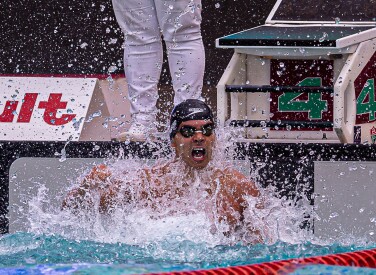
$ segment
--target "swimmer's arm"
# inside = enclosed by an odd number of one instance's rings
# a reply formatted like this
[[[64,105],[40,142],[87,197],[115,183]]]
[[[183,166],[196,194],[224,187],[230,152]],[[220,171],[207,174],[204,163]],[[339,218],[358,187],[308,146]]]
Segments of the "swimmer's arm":
[[[238,197],[244,199],[248,197],[252,197],[256,199],[257,201],[256,205],[254,206],[258,209],[264,209],[264,205],[263,198],[259,189],[256,184],[243,174],[236,170],[233,173],[234,177],[233,178],[233,183],[236,187],[236,192]]]
[[[254,206],[258,210],[264,209],[264,203],[263,198],[260,191],[257,187],[255,183],[248,178],[243,174],[236,170],[232,172],[233,174],[233,182],[234,188],[236,195],[240,200],[242,207],[242,215],[244,219],[244,211],[246,211],[250,204],[247,202],[247,198],[252,197],[257,200]],[[262,226],[261,227],[255,228],[253,224],[243,224],[247,227],[247,231],[251,234],[250,239],[250,243],[262,243],[265,241],[263,236],[266,234],[266,227]]]
[[[111,173],[107,166],[103,165],[100,165],[93,168],[89,174],[84,178],[79,187],[75,188],[69,192],[63,201],[62,205],[62,209],[70,209],[76,211],[87,209],[94,207],[94,196],[96,195],[100,196],[99,207],[100,212],[106,212],[110,205],[116,193],[118,182],[111,182],[110,179]]]

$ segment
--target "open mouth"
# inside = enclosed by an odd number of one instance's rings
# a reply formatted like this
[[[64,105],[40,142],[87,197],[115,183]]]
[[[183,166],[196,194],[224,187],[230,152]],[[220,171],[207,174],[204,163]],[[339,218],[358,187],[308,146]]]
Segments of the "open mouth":
[[[206,150],[203,148],[193,148],[192,151],[192,158],[196,161],[201,161],[205,159]]]

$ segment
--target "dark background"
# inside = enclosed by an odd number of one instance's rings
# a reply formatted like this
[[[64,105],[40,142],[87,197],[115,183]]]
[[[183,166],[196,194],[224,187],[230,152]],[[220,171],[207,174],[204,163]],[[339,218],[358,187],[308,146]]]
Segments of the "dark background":
[[[290,0],[288,1],[284,1],[272,19],[279,20],[308,21],[332,21],[339,20],[339,22],[348,21],[375,21],[376,13],[375,6],[376,8],[376,2],[373,0],[344,0],[340,1],[320,0]]]
[[[117,66],[118,70],[114,73],[123,73],[122,62],[123,51],[121,47],[123,40],[123,36],[113,13],[111,0],[96,1],[74,0],[1,0],[0,7],[0,74],[46,74],[61,75],[82,74],[86,75],[95,74],[107,74],[109,66]],[[219,80],[233,52],[232,50],[215,49],[215,39],[222,36],[263,24],[276,1],[272,0],[261,1],[253,0],[202,0],[203,8],[202,33],[206,51],[206,67],[204,95],[210,101],[215,102],[215,86]],[[169,71],[165,61],[161,80],[162,90],[166,90],[171,92]]]

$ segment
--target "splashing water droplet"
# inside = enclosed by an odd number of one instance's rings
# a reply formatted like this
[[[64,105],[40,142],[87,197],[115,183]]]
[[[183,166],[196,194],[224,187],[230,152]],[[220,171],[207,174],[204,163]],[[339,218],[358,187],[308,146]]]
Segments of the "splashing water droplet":
[[[113,72],[117,71],[118,67],[114,65],[110,66],[108,69],[108,73],[115,73]]]
[[[80,47],[80,48],[85,49],[88,45],[89,44],[85,42],[81,44]]]
[[[319,42],[323,42],[324,41],[328,38],[328,34],[325,32],[324,31],[322,37],[319,38]]]
[[[330,214],[329,218],[334,218],[339,216],[340,215],[336,212],[334,212]]]
[[[99,111],[93,113],[92,116],[93,117],[97,117],[101,116],[102,112],[101,114],[101,110],[97,110]]]
[[[65,146],[61,151],[61,156],[59,160],[59,162],[63,162],[66,161],[66,153]]]

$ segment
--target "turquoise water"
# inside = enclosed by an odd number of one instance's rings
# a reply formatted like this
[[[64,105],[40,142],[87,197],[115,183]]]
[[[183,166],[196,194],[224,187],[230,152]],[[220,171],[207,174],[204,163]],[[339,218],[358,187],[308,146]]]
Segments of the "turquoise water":
[[[235,245],[231,246],[220,245],[210,246],[205,243],[194,242],[186,240],[166,240],[155,242],[151,242],[141,245],[132,245],[121,243],[104,243],[87,240],[77,240],[69,239],[56,235],[40,235],[22,232],[18,233],[5,235],[0,238],[0,274],[117,274],[136,274],[158,272],[205,269],[257,263],[287,259],[353,251],[371,248],[375,248],[376,244],[372,244],[360,246],[354,245],[343,246],[334,244],[323,246],[310,243],[292,244],[277,242],[272,245],[266,245],[260,244],[252,246]],[[296,274],[317,274],[309,271],[309,266],[301,270],[307,273],[293,273]],[[343,274],[341,273],[324,273],[328,274]]]

